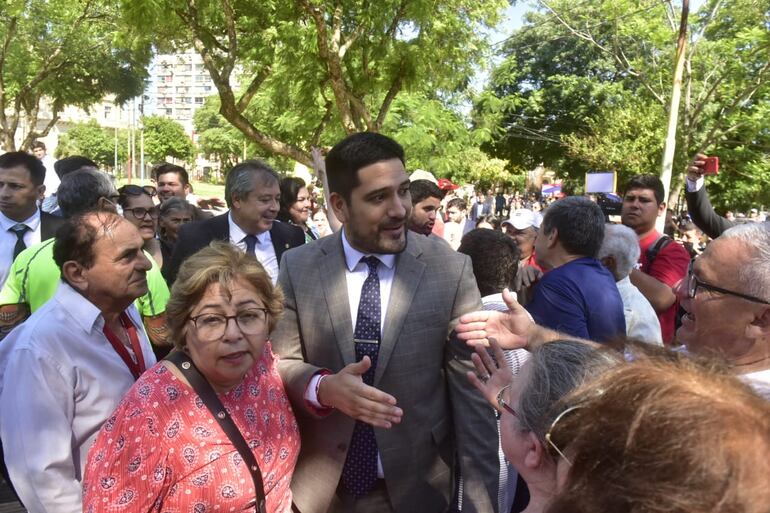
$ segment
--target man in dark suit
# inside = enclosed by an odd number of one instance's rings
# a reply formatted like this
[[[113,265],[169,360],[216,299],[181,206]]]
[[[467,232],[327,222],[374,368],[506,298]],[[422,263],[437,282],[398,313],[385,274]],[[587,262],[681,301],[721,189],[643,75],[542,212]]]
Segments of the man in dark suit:
[[[266,164],[258,160],[247,160],[233,167],[228,173],[225,186],[225,198],[230,212],[199,222],[185,225],[181,228],[170,263],[164,270],[164,274],[169,284],[173,283],[180,266],[185,259],[209,244],[212,240],[221,240],[228,241],[243,250],[254,254],[274,281],[278,278],[278,265],[284,252],[305,242],[304,233],[300,228],[276,221],[280,199],[279,178],[276,172]]]
[[[705,171],[706,155],[697,154],[688,168],[685,182],[686,192],[685,196],[689,213],[695,225],[714,240],[737,223],[716,214],[705,189]]]
[[[16,255],[29,246],[51,238],[63,221],[59,218],[41,211],[38,207],[38,202],[44,197],[45,191],[44,184],[46,169],[42,162],[32,155],[25,152],[7,152],[0,157],[0,287],[4,283],[9,269]]]
[[[302,449],[292,481],[294,503],[302,513],[351,512],[402,512],[441,513],[455,508],[457,473],[463,477],[463,512],[494,512],[498,485],[497,438],[494,415],[470,386],[465,375],[472,367],[469,350],[454,337],[453,328],[459,316],[482,306],[468,257],[452,251],[447,245],[406,229],[412,207],[402,147],[381,134],[361,133],[350,136],[332,148],[326,160],[331,205],[344,230],[284,254],[278,282],[285,294],[285,311],[272,336],[273,346],[281,357],[279,369],[301,429]]]

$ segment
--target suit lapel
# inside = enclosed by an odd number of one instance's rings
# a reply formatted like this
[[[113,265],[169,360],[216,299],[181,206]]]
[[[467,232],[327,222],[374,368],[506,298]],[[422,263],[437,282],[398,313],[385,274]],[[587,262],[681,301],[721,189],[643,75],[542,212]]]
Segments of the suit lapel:
[[[345,365],[356,362],[355,349],[353,341],[353,331],[347,287],[345,256],[342,246],[340,231],[333,235],[322,241],[321,249],[324,254],[319,263],[319,269],[322,289],[324,294],[336,342]]]
[[[425,269],[425,265],[419,258],[422,252],[414,240],[410,240],[405,251],[398,256],[396,262],[396,268],[386,315],[382,339],[379,350],[377,366],[375,374],[374,385],[376,386],[384,373],[399,337],[402,328]],[[407,236],[412,239],[410,232]]]

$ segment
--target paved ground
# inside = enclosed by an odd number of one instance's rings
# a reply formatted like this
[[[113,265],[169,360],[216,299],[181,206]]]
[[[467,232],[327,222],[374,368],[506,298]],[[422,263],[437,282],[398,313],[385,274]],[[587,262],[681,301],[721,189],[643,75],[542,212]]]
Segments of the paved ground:
[[[0,477],[0,513],[26,513],[26,511],[20,503],[16,499],[13,493],[5,481],[5,480]]]

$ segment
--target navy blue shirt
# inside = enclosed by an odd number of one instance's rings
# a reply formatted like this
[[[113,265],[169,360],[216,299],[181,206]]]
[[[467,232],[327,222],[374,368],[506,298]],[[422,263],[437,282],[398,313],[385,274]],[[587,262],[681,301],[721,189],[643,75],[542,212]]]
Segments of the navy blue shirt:
[[[607,342],[614,338],[625,336],[626,331],[623,304],[613,276],[598,260],[586,257],[577,259],[547,272],[535,287],[532,300],[526,307],[537,324],[573,336],[600,342]]]

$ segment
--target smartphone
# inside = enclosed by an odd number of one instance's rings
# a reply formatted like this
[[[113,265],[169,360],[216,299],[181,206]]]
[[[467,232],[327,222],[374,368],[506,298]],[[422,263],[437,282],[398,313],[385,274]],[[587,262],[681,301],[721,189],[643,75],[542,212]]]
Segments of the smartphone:
[[[717,175],[719,170],[719,157],[715,156],[710,157],[705,157],[704,175]]]

